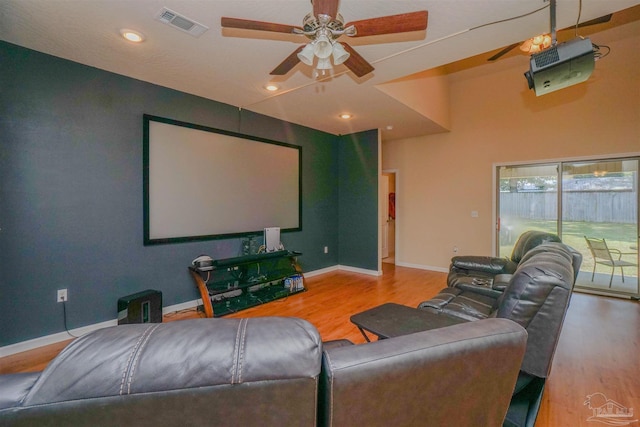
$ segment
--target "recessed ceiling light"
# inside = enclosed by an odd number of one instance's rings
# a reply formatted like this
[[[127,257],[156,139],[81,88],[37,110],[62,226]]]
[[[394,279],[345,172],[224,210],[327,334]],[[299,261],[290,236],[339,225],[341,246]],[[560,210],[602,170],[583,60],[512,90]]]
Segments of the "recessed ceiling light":
[[[339,115],[340,118],[346,120],[353,118],[351,117],[353,116],[349,113],[343,113]]]
[[[144,41],[145,38],[143,34],[134,30],[126,29],[122,29],[121,28],[120,33],[123,37],[129,41],[136,43],[140,43],[140,42]]]
[[[273,92],[278,90],[279,88],[280,87],[275,84],[271,83],[268,84],[263,87],[268,91]]]

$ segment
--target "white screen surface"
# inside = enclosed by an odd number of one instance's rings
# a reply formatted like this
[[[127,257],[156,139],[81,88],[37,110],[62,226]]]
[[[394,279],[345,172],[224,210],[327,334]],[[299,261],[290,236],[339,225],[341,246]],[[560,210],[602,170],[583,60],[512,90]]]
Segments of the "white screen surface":
[[[145,180],[145,244],[223,237],[261,231],[266,227],[275,225],[283,229],[300,229],[300,147],[259,140],[188,124],[145,116],[146,135],[148,140],[145,157],[147,176]]]

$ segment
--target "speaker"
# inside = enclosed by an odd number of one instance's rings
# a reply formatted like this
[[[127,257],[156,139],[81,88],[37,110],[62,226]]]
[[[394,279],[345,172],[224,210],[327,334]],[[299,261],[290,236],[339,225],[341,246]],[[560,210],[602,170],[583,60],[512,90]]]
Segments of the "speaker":
[[[118,317],[118,325],[138,323],[162,323],[162,292],[150,289],[120,298],[117,303]]]

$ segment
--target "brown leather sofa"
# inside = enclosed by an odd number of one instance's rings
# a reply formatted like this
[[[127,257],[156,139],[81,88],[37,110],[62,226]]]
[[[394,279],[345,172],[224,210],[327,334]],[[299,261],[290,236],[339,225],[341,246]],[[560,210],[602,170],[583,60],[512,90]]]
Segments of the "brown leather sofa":
[[[261,426],[435,426],[500,426],[505,415],[526,345],[526,331],[516,323],[503,319],[491,319],[359,345],[343,345],[345,341],[323,344],[315,327],[302,319],[269,317],[244,319],[197,319],[150,325],[125,325],[99,330],[77,339],[66,348],[40,373],[0,375],[0,426]]]

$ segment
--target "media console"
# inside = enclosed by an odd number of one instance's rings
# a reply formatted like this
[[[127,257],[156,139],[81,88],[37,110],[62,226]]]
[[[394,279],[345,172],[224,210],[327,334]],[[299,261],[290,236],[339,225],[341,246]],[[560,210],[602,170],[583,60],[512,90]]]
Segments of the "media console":
[[[201,270],[194,266],[189,266],[189,270],[195,281],[203,301],[204,311],[207,317],[219,317],[297,293],[304,291],[303,279],[297,257],[302,253],[282,250],[276,251],[223,259],[213,260],[212,266],[205,270]]]

